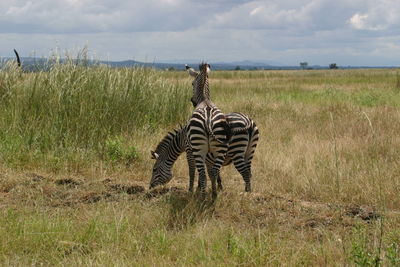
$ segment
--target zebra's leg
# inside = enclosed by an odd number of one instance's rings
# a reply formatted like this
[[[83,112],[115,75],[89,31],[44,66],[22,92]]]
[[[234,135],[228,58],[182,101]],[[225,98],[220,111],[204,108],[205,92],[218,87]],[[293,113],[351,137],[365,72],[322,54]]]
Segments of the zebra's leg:
[[[199,192],[201,187],[200,178],[198,178],[197,192]]]
[[[218,179],[219,178],[220,180],[220,169],[224,162],[225,156],[226,156],[226,152],[228,148],[227,146],[219,146],[219,149],[216,157],[215,158],[214,163],[211,169],[210,174],[211,181],[213,186],[212,189],[213,198],[215,199],[217,197],[217,193],[216,182]]]
[[[198,179],[197,183],[198,181],[197,190],[195,191],[199,192],[201,187],[201,183],[200,178],[198,178]],[[207,165],[207,160],[206,162],[206,167]],[[199,174],[198,173],[199,177],[201,176]]]
[[[210,171],[210,176],[212,184],[212,195],[214,199],[217,197],[217,189],[216,182],[220,175],[220,169],[222,165],[223,164],[220,164],[216,161],[214,165],[212,167]]]
[[[213,166],[213,162],[207,161],[206,164],[208,175],[210,178],[212,185],[212,193],[214,199],[216,196],[216,181],[213,174],[212,170]]]
[[[220,173],[219,171],[216,178],[217,186],[218,190],[221,191],[223,190],[222,182],[221,181]],[[211,180],[212,175],[213,175],[211,171],[213,166],[211,163],[210,165],[207,161],[207,171],[210,178]]]
[[[189,174],[189,192],[193,192],[194,183],[196,167],[195,161],[191,150],[189,148],[186,152],[187,162],[188,162]]]
[[[205,172],[205,168],[204,163],[198,162],[196,160],[196,167],[198,171],[199,175],[199,183],[198,181],[199,186],[199,190],[202,195],[205,195],[206,191],[207,180]]]
[[[206,159],[206,163],[208,174],[211,180],[211,169],[214,164],[214,159],[212,153],[208,153]],[[216,179],[218,186],[218,190],[223,190],[223,188],[221,178],[219,173]]]
[[[212,197],[214,200],[217,196],[217,191],[216,180],[216,176],[218,175],[216,170],[213,165],[211,168],[212,169],[208,169],[209,173],[210,181],[211,179],[212,189]]]
[[[240,157],[237,157],[233,158],[234,165],[238,172],[242,175],[245,185],[245,191],[247,192],[251,192],[251,175],[252,177],[251,170],[251,162],[247,161],[247,162],[243,159],[245,158],[238,156]]]
[[[216,180],[212,170],[213,169],[214,161],[212,154],[213,153],[208,153],[206,156],[206,162],[207,172],[209,177],[211,181],[212,187],[212,194],[214,200],[216,197]]]
[[[199,186],[200,193],[204,196],[206,192],[206,188],[207,182],[205,170],[205,153],[202,152],[205,150],[200,150],[196,151],[193,151],[193,156],[195,161],[196,169],[198,170],[199,180],[198,182]]]
[[[223,187],[221,179],[220,173],[219,173],[217,178],[218,188],[221,192],[223,189]]]

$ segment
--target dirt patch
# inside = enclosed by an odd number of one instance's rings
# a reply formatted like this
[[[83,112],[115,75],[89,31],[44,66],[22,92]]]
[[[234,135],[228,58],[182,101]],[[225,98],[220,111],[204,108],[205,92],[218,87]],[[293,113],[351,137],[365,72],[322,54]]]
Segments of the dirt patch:
[[[77,186],[81,184],[82,183],[71,178],[61,178],[63,179],[59,179],[55,181],[55,184],[58,185],[64,185],[73,186]]]
[[[223,209],[230,210],[229,204],[224,204],[229,207],[218,208],[216,214],[229,221],[233,221],[247,225],[252,225],[256,227],[264,227],[276,223],[282,226],[292,227],[295,229],[314,231],[316,229],[329,229],[337,227],[345,228],[349,227],[353,227],[355,222],[354,216],[346,213],[344,207],[333,203],[329,203],[315,202],[292,198],[287,196],[267,193],[253,193],[245,195],[251,202],[244,202],[240,205],[234,207],[238,212],[237,214],[227,213]]]
[[[103,184],[107,184],[111,182],[112,182],[112,180],[108,178],[105,179],[101,181]]]
[[[366,221],[377,219],[382,216],[377,212],[370,206],[344,206],[330,203],[326,203],[314,202],[296,199],[286,198],[287,197],[272,194],[268,196],[269,195],[254,194],[254,201],[259,204],[265,203],[273,199],[277,200],[284,201],[293,206],[298,206],[308,210],[329,212],[330,211],[340,210],[345,211],[342,215],[346,216],[359,218]],[[322,224],[320,219],[306,221],[305,225],[312,227],[318,224]],[[329,219],[323,218],[324,224],[329,224]]]
[[[380,218],[382,216],[371,207],[369,206],[351,206],[346,209],[346,215],[353,217],[359,218],[365,221],[367,221]]]
[[[0,192],[3,193],[8,193],[13,189],[17,186],[16,185],[12,183],[4,183],[0,185]]]
[[[106,192],[88,192],[79,199],[79,202],[84,203],[90,204],[98,202],[103,199],[107,199],[113,196],[110,193]]]
[[[145,197],[149,199],[161,196],[166,194],[170,192],[177,193],[179,194],[182,193],[186,192],[186,190],[182,188],[177,187],[165,188],[167,187],[163,187],[159,188],[156,188],[150,191],[145,194]]]
[[[111,184],[107,186],[109,187],[108,188],[113,191],[118,193],[135,194],[141,193],[145,191],[145,189],[143,186],[137,185],[116,184],[115,184]]]
[[[319,217],[312,218],[305,220],[303,227],[313,228],[330,226],[335,224],[337,219],[338,218],[330,217],[322,217],[323,216]]]
[[[35,173],[28,173],[26,176],[33,182],[40,182],[45,180],[47,179],[43,176]]]
[[[59,241],[58,244],[57,248],[61,253],[62,251],[64,255],[67,256],[76,252],[82,254],[86,254],[90,253],[90,250],[86,245],[74,242],[68,241]]]

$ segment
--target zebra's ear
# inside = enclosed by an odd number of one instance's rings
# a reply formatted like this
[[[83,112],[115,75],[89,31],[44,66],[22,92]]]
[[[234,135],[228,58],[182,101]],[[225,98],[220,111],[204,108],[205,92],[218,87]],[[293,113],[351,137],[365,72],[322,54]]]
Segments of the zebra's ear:
[[[206,70],[207,74],[210,73],[211,68],[210,64],[205,64],[207,65]]]
[[[197,77],[198,73],[199,72],[197,72],[192,68],[186,64],[185,63],[185,67],[189,75],[193,77]]]
[[[156,152],[152,151],[151,152],[151,159],[158,159],[159,157],[159,156]]]

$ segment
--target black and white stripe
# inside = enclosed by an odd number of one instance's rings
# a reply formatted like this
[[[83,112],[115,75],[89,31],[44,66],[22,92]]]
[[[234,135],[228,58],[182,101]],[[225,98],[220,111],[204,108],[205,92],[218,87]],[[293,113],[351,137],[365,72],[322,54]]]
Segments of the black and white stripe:
[[[155,151],[151,151],[151,157],[156,160],[153,167],[152,173],[152,177],[150,183],[150,188],[168,183],[172,177],[172,166],[179,156],[182,153],[188,148],[187,139],[187,126],[185,125],[168,133],[161,141],[156,148]],[[187,157],[188,161],[192,162],[191,153],[190,151],[187,151]]]
[[[206,164],[206,158],[207,154],[211,154],[214,160],[208,171],[212,185],[212,193],[215,198],[217,194],[216,182],[221,167],[224,161],[228,148],[228,143],[231,136],[230,128],[224,114],[216,105],[211,102],[210,98],[208,78],[208,74],[210,70],[210,65],[206,63],[200,64],[200,72],[189,71],[189,74],[196,77],[193,82],[193,92],[192,103],[197,104],[189,121],[187,131],[188,141],[199,177],[199,184],[201,193],[205,194],[207,181],[205,172]]]
[[[243,177],[245,184],[245,191],[251,191],[251,165],[253,157],[259,137],[259,131],[254,121],[244,114],[238,113],[230,113],[225,115],[233,135],[229,141],[227,154],[222,164],[224,166],[233,163],[235,167]],[[186,150],[187,154],[187,159],[189,167],[189,191],[193,191],[195,176],[195,162],[192,156],[190,147],[187,141],[187,133],[188,125],[168,133],[159,144],[154,152],[152,150],[152,157],[157,160],[154,165],[152,176],[150,183],[150,188],[165,184],[171,180],[172,176],[172,167],[178,156]],[[215,158],[213,153],[206,154],[206,165],[209,173],[214,164]],[[222,189],[222,182],[218,173],[217,180],[219,188]],[[199,188],[201,188],[200,179],[199,180]]]

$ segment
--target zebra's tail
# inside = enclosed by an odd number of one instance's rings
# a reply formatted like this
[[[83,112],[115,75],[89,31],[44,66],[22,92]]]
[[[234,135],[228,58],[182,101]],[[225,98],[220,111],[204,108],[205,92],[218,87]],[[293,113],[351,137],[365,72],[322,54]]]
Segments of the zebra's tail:
[[[248,132],[251,127],[253,127],[253,121],[246,115],[242,113],[233,112],[235,113],[230,113],[226,114],[226,117],[228,121],[228,123],[231,129],[232,134],[234,135],[236,134]]]
[[[233,133],[229,124],[225,115],[224,114],[225,119],[223,123],[224,133],[225,131],[226,138],[224,143],[229,143],[230,140],[233,135]]]
[[[223,118],[220,118],[218,122],[213,125],[212,124],[210,120],[207,124],[209,135],[220,143],[224,144],[228,144],[233,134],[233,133],[225,115],[222,114]]]

